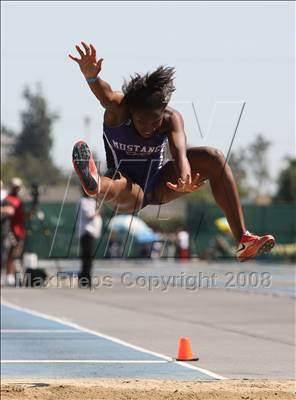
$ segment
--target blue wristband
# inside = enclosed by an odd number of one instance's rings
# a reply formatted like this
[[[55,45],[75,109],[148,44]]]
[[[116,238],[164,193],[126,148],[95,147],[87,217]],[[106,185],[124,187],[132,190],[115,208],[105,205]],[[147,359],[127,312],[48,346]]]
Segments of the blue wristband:
[[[90,84],[94,83],[99,80],[99,77],[97,76],[95,77],[86,79],[87,83]]]

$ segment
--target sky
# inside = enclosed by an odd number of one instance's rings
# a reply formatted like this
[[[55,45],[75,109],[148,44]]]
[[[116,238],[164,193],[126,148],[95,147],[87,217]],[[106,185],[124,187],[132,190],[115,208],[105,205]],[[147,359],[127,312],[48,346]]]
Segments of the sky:
[[[53,158],[60,167],[67,171],[71,169],[71,153],[74,142],[79,139],[86,139],[100,159],[104,159],[102,132],[103,110],[89,89],[77,65],[66,56],[69,52],[75,53],[74,45],[82,40],[95,44],[98,55],[104,58],[101,77],[110,83],[114,89],[120,90],[124,79],[136,72],[143,73],[151,71],[162,64],[176,67],[176,91],[173,95],[171,105],[183,114],[189,146],[212,145],[227,153],[243,104],[245,105],[232,147],[233,151],[247,146],[259,132],[273,143],[269,156],[271,175],[275,177],[281,167],[285,156],[295,156],[295,2],[233,2],[170,2],[124,2],[20,1],[1,1],[1,107],[2,123],[18,132],[20,128],[20,111],[26,107],[21,93],[26,85],[34,89],[39,81],[51,110],[59,112],[60,118],[55,124],[53,131],[54,139]],[[90,126],[85,130],[85,118],[90,118]],[[198,124],[194,113],[192,103],[196,111]],[[202,137],[197,124],[201,127]]]

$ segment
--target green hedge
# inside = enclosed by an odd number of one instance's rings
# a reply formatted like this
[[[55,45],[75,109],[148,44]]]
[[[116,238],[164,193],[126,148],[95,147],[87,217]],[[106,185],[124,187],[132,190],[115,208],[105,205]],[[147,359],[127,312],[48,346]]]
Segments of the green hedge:
[[[267,233],[274,235],[278,243],[283,244],[294,243],[296,238],[296,204],[274,204],[266,206],[252,205],[245,205],[243,208],[246,222],[246,226],[248,230],[262,236]],[[198,204],[190,203],[187,205],[186,216],[187,225],[192,239],[193,249],[198,253],[203,250],[211,238],[216,235],[218,231],[214,223],[215,219],[223,216],[222,212],[216,205],[206,204]]]
[[[42,258],[76,258],[79,254],[79,249],[78,242],[75,232],[76,203],[65,203],[63,207],[60,203],[50,203],[46,204],[41,204],[39,208],[44,214],[44,221],[35,218],[27,222],[27,238],[25,250],[35,252]],[[263,206],[249,205],[244,206],[244,210],[248,229],[257,234],[271,233],[276,237],[277,243],[284,244],[295,242],[296,234],[296,208],[295,204],[278,204],[276,205]],[[195,204],[189,203],[187,206],[186,218],[184,223],[191,235],[192,249],[195,254],[198,254],[205,249],[209,242],[218,232],[214,223],[215,219],[223,215],[217,206],[210,204]],[[104,227],[102,237],[97,241],[96,258],[103,257],[108,237],[108,222],[112,216],[112,212],[110,208],[104,207],[103,212]],[[132,237],[125,237],[121,239],[126,242],[126,252],[131,247],[130,256],[137,256],[137,250],[136,245],[132,243]],[[181,225],[180,219],[172,219],[172,223],[166,222],[163,231],[167,231]],[[148,221],[155,229],[162,229],[159,225],[159,221]]]

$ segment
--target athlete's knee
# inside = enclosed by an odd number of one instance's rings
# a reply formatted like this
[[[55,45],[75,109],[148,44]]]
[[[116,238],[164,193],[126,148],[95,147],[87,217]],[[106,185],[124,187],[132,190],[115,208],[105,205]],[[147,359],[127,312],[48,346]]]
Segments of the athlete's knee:
[[[222,151],[216,148],[213,148],[209,147],[209,152],[211,161],[217,166],[219,167],[223,167],[225,164],[225,159],[224,155]]]
[[[190,148],[187,153],[187,154],[189,161],[194,162],[198,165],[203,165],[207,167],[210,167],[220,169],[225,165],[225,159],[224,155],[222,151],[216,148],[208,146],[204,146],[206,147],[200,147]]]
[[[143,198],[137,199],[139,198],[129,201],[120,203],[118,206],[118,211],[121,213],[126,213],[133,214],[141,210],[143,206]]]

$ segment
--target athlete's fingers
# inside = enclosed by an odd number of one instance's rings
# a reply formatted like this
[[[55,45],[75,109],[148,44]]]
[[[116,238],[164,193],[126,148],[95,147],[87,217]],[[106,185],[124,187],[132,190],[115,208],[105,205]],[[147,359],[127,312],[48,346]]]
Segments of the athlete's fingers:
[[[96,51],[95,47],[91,44],[90,45],[90,55],[96,58]]]
[[[79,53],[82,58],[85,56],[84,52],[80,49],[79,45],[76,45],[75,47],[76,49]]]
[[[189,185],[191,184],[191,175],[188,174],[186,177],[185,183]]]
[[[198,189],[204,185],[206,184],[206,180],[202,180],[204,181],[199,181],[198,183],[194,184],[191,186],[192,190],[193,191]]]
[[[178,185],[176,184],[174,184],[170,182],[166,182],[167,187],[172,190],[176,191],[178,187]]]
[[[192,182],[193,184],[197,184],[200,178],[200,174],[198,173],[197,172]]]
[[[189,192],[193,192],[197,190],[198,188],[199,190],[199,185],[190,185],[192,186],[188,187],[187,191]]]
[[[88,45],[84,42],[81,42],[81,43],[85,50],[87,57],[90,53],[90,49]]]
[[[191,187],[194,191],[195,190],[199,188],[205,184],[205,181],[201,181],[203,182],[200,182],[197,184],[192,185]]]
[[[97,67],[101,68],[102,63],[104,59],[102,58],[100,59],[99,59],[97,63],[96,62]]]
[[[68,57],[77,62],[78,64],[80,60],[81,59],[77,59],[79,58],[73,56],[70,54],[68,54]]]

